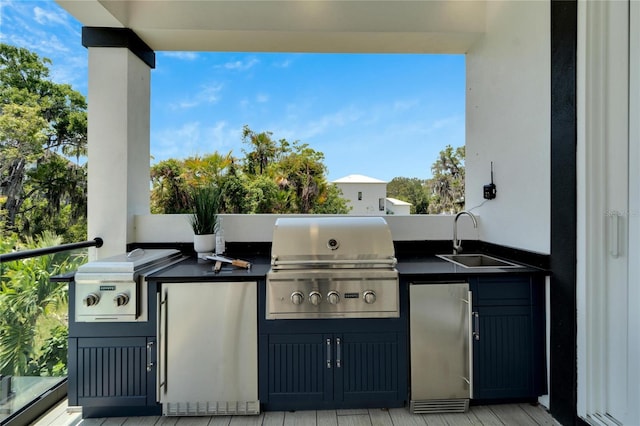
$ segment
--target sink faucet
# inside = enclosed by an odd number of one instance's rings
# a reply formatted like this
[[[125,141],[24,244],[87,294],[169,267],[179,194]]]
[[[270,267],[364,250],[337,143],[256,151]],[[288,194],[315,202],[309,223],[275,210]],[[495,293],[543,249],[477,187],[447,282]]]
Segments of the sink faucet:
[[[454,220],[453,231],[453,254],[459,254],[462,250],[462,246],[461,242],[457,237],[457,223],[460,216],[465,214],[472,218],[474,228],[477,228],[477,221],[475,216],[471,213],[467,211],[460,211],[456,216]]]

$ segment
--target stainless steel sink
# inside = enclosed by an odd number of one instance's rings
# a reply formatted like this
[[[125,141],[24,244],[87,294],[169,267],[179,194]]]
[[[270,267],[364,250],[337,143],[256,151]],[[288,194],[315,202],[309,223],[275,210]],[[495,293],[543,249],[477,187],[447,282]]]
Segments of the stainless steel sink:
[[[483,254],[445,254],[436,256],[440,258],[466,268],[521,268],[524,266]]]

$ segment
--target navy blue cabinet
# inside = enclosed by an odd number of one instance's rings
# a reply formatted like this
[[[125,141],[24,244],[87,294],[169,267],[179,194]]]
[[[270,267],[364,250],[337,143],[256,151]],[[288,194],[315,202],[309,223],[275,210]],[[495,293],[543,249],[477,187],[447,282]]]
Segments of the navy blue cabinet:
[[[68,400],[70,406],[82,406],[82,418],[100,417],[160,415],[162,406],[156,402],[157,349],[156,336],[156,283],[148,283],[148,298],[149,320],[142,322],[74,322],[75,283],[71,281],[69,294],[70,317],[68,347]]]
[[[476,277],[469,280],[473,296],[474,335],[473,344],[473,362],[474,376],[473,399],[480,400],[534,399],[546,392],[546,379],[544,329],[544,278],[536,276],[495,276],[491,277]]]
[[[406,360],[402,358],[406,352],[406,335],[394,332],[368,333],[321,333],[269,334],[260,336],[261,351],[263,358],[261,369],[261,400],[265,409],[275,410],[383,407],[402,407],[406,399]]]
[[[156,376],[155,362],[156,350],[156,338],[134,337],[122,337],[120,338],[69,338],[68,363],[76,367],[69,370],[69,388],[68,393],[69,405],[79,405],[83,407],[83,417],[100,417],[112,415],[116,406],[120,415],[157,415],[161,413],[155,400]]]

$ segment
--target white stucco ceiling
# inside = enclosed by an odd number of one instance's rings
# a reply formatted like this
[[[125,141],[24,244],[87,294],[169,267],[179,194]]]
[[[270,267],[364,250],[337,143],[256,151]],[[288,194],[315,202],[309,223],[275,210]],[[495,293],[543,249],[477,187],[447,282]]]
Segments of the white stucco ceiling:
[[[283,1],[261,0],[132,0],[55,0],[85,26],[129,27],[155,51],[244,51],[267,52],[349,52],[464,53],[485,32],[485,0],[287,0]]]

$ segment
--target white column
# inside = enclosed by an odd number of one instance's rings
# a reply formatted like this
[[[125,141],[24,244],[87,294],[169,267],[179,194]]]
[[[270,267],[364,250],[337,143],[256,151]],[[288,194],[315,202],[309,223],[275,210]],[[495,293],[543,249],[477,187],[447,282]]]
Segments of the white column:
[[[124,252],[127,244],[134,241],[134,214],[149,214],[150,145],[150,67],[126,48],[89,47],[88,127],[88,238],[102,237],[105,245],[89,254],[92,259],[105,257]]]

